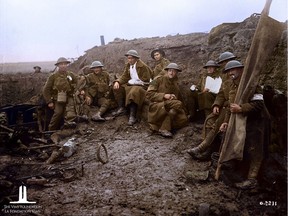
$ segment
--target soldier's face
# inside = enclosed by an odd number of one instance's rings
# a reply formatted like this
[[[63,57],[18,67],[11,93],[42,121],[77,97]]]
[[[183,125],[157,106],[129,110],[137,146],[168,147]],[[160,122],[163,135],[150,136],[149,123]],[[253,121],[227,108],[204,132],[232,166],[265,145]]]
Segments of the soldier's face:
[[[68,63],[64,62],[62,63],[60,63],[57,65],[59,69],[59,71],[67,71],[68,65]]]
[[[162,55],[158,52],[155,52],[153,56],[154,56],[154,58],[156,61],[160,60],[161,56]]]
[[[214,73],[215,71],[215,67],[207,67],[207,73],[210,74]]]
[[[132,56],[127,56],[128,63],[131,65],[134,65],[136,62],[137,60],[138,59]]]
[[[231,80],[236,80],[241,78],[242,73],[243,69],[241,68],[236,68],[232,69],[228,71],[228,75]]]
[[[97,67],[92,69],[95,74],[97,74],[101,73],[102,69],[102,67]]]
[[[170,79],[174,78],[176,76],[177,72],[177,70],[175,69],[168,69],[167,74]]]

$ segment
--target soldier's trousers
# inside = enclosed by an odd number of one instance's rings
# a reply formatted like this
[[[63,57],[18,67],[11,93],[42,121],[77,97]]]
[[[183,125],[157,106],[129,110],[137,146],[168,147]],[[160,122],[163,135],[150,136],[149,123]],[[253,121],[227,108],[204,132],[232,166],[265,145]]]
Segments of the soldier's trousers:
[[[53,115],[49,124],[48,129],[51,130],[56,130],[60,129],[61,125],[60,124],[62,119],[64,118],[64,122],[74,121],[76,117],[76,115],[73,97],[69,97],[71,96],[67,97],[67,101],[66,103],[62,103],[54,102],[54,106],[55,106]]]
[[[223,123],[225,116],[225,109],[221,109],[219,115],[216,115],[212,113],[207,117],[204,123],[204,126],[202,134],[203,136],[203,140],[199,146],[197,147],[199,147],[201,151],[205,151],[212,146],[212,144],[218,133],[221,125]]]
[[[151,103],[149,107],[148,118],[148,122],[152,130],[166,130],[170,131],[172,129],[177,129],[183,127],[187,124],[188,121],[187,116],[185,112],[182,107],[183,106],[181,101],[177,100],[168,100],[163,102],[155,103]],[[176,115],[172,117],[173,116],[169,115],[169,110],[172,110],[170,109],[175,109],[176,111]]]

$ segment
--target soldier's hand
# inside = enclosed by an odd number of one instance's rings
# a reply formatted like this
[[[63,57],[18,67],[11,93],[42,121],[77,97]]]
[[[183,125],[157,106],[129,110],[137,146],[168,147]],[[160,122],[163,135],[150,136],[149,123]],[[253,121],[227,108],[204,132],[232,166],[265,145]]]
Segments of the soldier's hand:
[[[173,94],[165,94],[164,97],[164,99],[168,100],[177,99],[175,95]]]
[[[219,131],[224,132],[226,132],[228,125],[228,123],[222,123],[220,127]]]
[[[87,105],[91,105],[92,100],[91,97],[87,96],[85,97],[85,101]]]
[[[54,109],[54,104],[55,103],[51,102],[47,104],[49,105],[48,106],[50,109]]]
[[[210,90],[208,88],[204,88],[202,92],[209,92]]]
[[[242,109],[240,105],[233,103],[231,103],[230,106],[230,111],[233,113],[238,113],[242,112]]]
[[[119,86],[119,82],[115,82],[113,86],[114,89],[119,89],[120,85]]]
[[[81,90],[80,93],[81,95],[85,95],[85,91],[83,90]]]
[[[213,109],[213,114],[218,115],[219,115],[219,107],[218,106],[214,106]]]

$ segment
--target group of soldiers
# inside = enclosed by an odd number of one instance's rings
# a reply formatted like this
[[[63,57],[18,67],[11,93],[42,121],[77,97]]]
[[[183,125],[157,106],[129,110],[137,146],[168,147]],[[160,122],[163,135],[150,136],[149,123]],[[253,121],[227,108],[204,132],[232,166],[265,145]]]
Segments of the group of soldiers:
[[[127,61],[123,74],[111,83],[108,72],[104,70],[104,65],[99,61],[94,61],[89,67],[91,73],[79,77],[68,70],[69,61],[61,56],[56,63],[57,71],[50,75],[43,89],[43,96],[49,109],[53,110],[53,115],[47,129],[52,130],[59,129],[64,118],[63,128],[76,127],[78,121],[88,121],[91,117],[91,121],[105,121],[104,115],[108,110],[117,109],[111,114],[116,117],[129,111],[128,125],[133,126],[141,117],[144,104],[149,104],[147,120],[151,131],[164,137],[169,138],[174,137],[172,132],[187,125],[188,121],[187,110],[183,102],[178,84],[177,74],[182,71],[178,65],[165,58],[165,51],[157,48],[151,52],[151,57],[156,61],[153,70],[143,62],[136,50],[130,50],[125,54]],[[204,160],[210,158],[211,154],[215,149],[213,142],[219,132],[223,133],[227,128],[231,114],[241,114],[247,116],[247,121],[245,145],[245,153],[250,162],[250,166],[246,180],[235,185],[243,189],[255,187],[257,183],[257,177],[264,155],[268,131],[268,123],[269,117],[263,101],[263,96],[259,87],[249,102],[244,104],[235,104],[234,100],[244,67],[242,63],[236,60],[236,56],[230,52],[223,52],[216,61],[210,59],[205,65],[206,72],[199,81],[198,85],[191,85],[192,96],[197,102],[199,110],[203,110],[206,118],[203,129],[203,141],[196,147],[192,148],[187,151],[193,159]],[[98,111],[90,115],[91,105],[98,107]]]

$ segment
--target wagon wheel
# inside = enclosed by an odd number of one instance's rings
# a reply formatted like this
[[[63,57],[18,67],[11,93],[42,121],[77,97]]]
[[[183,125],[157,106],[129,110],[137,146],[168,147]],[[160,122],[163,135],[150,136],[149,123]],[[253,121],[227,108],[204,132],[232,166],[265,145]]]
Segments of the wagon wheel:
[[[108,161],[108,154],[106,146],[103,144],[99,144],[97,147],[96,152],[97,158],[102,164],[106,164]]]

